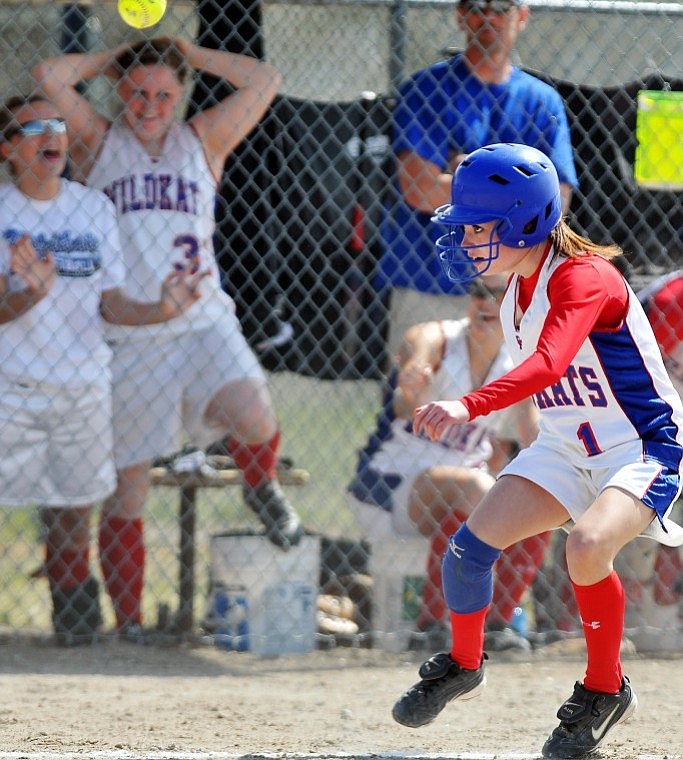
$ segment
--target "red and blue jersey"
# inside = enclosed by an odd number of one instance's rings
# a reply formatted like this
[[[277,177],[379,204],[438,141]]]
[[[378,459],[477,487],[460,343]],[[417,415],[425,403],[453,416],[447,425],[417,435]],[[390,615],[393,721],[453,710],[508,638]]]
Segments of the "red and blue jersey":
[[[492,411],[532,396],[540,412],[539,439],[546,436],[580,466],[602,467],[642,458],[679,471],[683,454],[683,405],[667,374],[655,336],[639,301],[618,270],[605,258],[591,253],[575,258],[558,257],[551,249],[536,273],[528,279],[513,275],[500,311],[506,343],[515,367],[509,374],[462,398],[472,417]]]

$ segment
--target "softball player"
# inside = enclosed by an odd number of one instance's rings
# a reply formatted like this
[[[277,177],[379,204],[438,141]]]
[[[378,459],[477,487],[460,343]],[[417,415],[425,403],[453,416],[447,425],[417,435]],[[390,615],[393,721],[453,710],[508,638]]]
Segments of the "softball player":
[[[680,492],[682,404],[667,375],[653,331],[636,296],[610,260],[621,253],[617,246],[598,246],[574,233],[562,219],[559,180],[551,161],[539,150],[516,144],[496,144],[473,151],[454,174],[450,204],[437,210],[436,218],[450,229],[436,244],[448,275],[463,282],[487,273],[513,273],[500,311],[505,341],[516,368],[455,401],[432,402],[416,410],[414,431],[439,440],[455,427],[531,396],[540,412],[539,437],[509,464],[463,526],[451,537],[443,565],[444,594],[450,609],[453,641],[450,652],[437,653],[420,667],[420,680],[397,701],[392,714],[398,722],[414,728],[431,722],[450,700],[475,697],[484,686],[483,625],[491,597],[491,570],[502,549],[532,534],[567,525],[567,564],[582,622],[587,649],[587,673],[558,712],[559,723],[541,749],[545,758],[581,758],[598,748],[615,725],[632,717],[638,699],[622,669],[620,650],[624,621],[624,590],[612,564],[622,546],[642,533],[665,545],[683,544],[683,529],[668,516]]]
[[[4,506],[44,505],[47,528],[45,569],[51,589],[53,626],[60,644],[92,643],[101,622],[97,583],[89,571],[89,517],[91,504],[112,494],[115,484],[111,429],[110,350],[105,342],[100,314],[108,320],[158,321],[176,316],[196,301],[200,274],[174,273],[160,281],[155,293],[163,298],[143,304],[132,302],[120,294],[125,275],[113,206],[104,194],[60,178],[67,161],[66,123],[58,111],[42,97],[8,99],[0,112],[0,156],[8,163],[14,182],[0,186],[0,442],[0,490]]]
[[[203,48],[178,40],[156,39],[100,53],[68,55],[47,60],[33,71],[39,84],[68,117],[75,161],[84,181],[108,194],[116,209],[126,268],[125,293],[145,301],[158,285],[159,276],[167,267],[204,273],[198,303],[183,316],[163,326],[143,327],[134,323],[109,328],[107,335],[112,349],[114,435],[118,482],[115,495],[106,502],[100,529],[100,556],[106,584],[114,605],[119,632],[130,641],[144,640],[140,605],[144,571],[143,508],[148,490],[150,464],[155,456],[179,450],[183,432],[202,446],[228,436],[231,452],[245,479],[245,500],[264,523],[268,539],[285,550],[298,543],[304,530],[276,480],[279,429],[264,374],[241,332],[232,300],[222,291],[213,249],[214,209],[217,188],[226,158],[262,117],[277,92],[281,80],[276,68],[250,57]],[[235,92],[185,122],[177,122],[174,113],[182,100],[184,84],[192,70],[202,71],[233,86]],[[124,110],[115,124],[95,112],[75,86],[104,72],[113,79]]]
[[[444,639],[443,623],[446,609],[441,588],[441,561],[448,539],[493,484],[494,475],[508,460],[503,447],[509,438],[526,447],[536,435],[535,410],[529,399],[507,410],[482,417],[463,427],[447,440],[432,441],[411,432],[414,407],[434,398],[457,398],[508,371],[513,366],[504,344],[498,311],[508,280],[499,275],[471,283],[467,319],[416,324],[406,332],[375,429],[359,456],[357,472],[348,489],[350,505],[367,538],[376,545],[391,536],[407,537],[423,535],[430,543],[422,604],[414,642]],[[488,619],[487,647],[491,649],[529,648],[529,642],[507,627],[514,609],[538,569],[529,558],[542,562],[546,543],[533,536],[525,546],[512,548],[496,568],[494,603]],[[526,578],[519,583],[520,567]]]

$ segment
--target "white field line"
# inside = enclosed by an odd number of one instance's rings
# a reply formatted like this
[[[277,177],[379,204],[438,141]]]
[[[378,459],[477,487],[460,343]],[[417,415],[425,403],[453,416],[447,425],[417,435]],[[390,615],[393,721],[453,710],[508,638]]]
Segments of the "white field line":
[[[540,754],[512,753],[503,754],[493,753],[430,754],[418,751],[361,754],[357,753],[325,753],[321,754],[309,753],[244,753],[202,752],[133,752],[116,750],[114,751],[62,752],[47,751],[39,752],[0,752],[0,760],[539,760]],[[679,754],[665,756],[653,755],[638,755],[632,760],[683,760],[683,756]]]
[[[539,760],[539,754],[462,753],[456,755],[430,754],[417,751],[380,753],[374,752],[366,755],[357,753],[325,753],[321,754],[311,753],[234,753],[212,752],[168,752],[158,751],[141,753],[117,750],[113,751],[67,752],[0,752],[0,760]],[[674,756],[660,757],[650,756],[636,760],[675,760]]]

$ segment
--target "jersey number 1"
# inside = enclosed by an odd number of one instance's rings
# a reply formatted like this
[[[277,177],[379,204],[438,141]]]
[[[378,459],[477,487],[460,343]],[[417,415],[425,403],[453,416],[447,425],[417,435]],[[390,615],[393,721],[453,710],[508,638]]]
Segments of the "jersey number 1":
[[[598,444],[594,433],[589,422],[584,422],[577,428],[577,436],[584,446],[589,457],[602,453],[602,452]]]

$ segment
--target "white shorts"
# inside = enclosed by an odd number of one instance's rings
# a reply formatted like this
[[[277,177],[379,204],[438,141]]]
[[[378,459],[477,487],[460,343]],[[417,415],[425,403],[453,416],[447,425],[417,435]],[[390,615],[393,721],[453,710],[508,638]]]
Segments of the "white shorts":
[[[669,515],[682,490],[679,476],[656,462],[637,460],[593,468],[579,467],[565,451],[558,447],[547,444],[539,437],[531,446],[522,450],[498,475],[518,475],[529,480],[543,488],[557,499],[566,509],[575,523],[606,487],[617,487],[641,500],[655,512],[657,516],[642,534],[666,545],[673,546],[683,545],[683,529],[670,519]],[[659,517],[667,530],[662,527]]]
[[[116,477],[112,454],[111,399],[108,386],[88,386],[76,389],[67,389],[45,384],[25,382],[12,382],[4,378],[0,382],[0,444],[2,448],[0,459],[0,505],[15,507],[35,504],[51,507],[76,507],[89,505],[108,497],[115,489]]]
[[[113,343],[112,350],[114,453],[117,468],[123,468],[177,451],[182,447],[184,435],[196,444],[203,447],[221,438],[226,431],[208,426],[203,416],[208,404],[218,390],[231,382],[248,378],[265,382],[264,373],[256,357],[244,338],[237,319],[232,312],[226,310],[224,318],[212,328],[179,336],[167,336]]]

